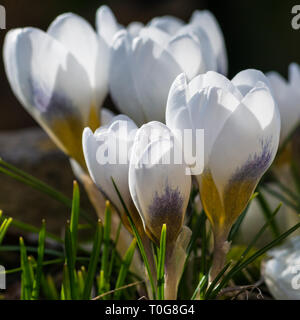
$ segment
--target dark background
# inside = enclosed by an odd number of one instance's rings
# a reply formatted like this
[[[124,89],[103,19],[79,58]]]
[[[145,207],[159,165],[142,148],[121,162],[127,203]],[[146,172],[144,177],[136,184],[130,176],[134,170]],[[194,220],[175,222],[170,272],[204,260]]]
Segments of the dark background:
[[[84,17],[94,26],[96,8],[103,4],[108,4],[121,24],[127,24],[132,21],[148,22],[152,17],[168,14],[177,16],[187,21],[194,10],[207,8],[215,14],[222,28],[225,38],[229,60],[229,78],[241,70],[250,67],[259,69],[263,71],[276,70],[286,76],[288,64],[293,61],[300,63],[300,31],[293,30],[291,26],[292,15],[291,10],[293,6],[300,3],[300,1],[278,0],[245,0],[241,1],[189,0],[159,0],[155,1],[123,0],[98,1],[94,0],[0,0],[0,4],[6,6],[7,30],[0,30],[0,42],[1,52],[5,33],[12,28],[30,26],[38,27],[45,30],[54,18],[59,14],[70,11],[78,14]],[[0,130],[11,130],[35,125],[34,121],[19,104],[10,89],[3,68],[2,57],[0,63]]]

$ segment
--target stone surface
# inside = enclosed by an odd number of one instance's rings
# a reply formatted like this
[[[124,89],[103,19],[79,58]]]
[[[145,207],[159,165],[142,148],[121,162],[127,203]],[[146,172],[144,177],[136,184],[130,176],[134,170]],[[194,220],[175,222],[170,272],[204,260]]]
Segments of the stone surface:
[[[30,128],[16,131],[4,132],[0,132],[0,157],[4,160],[42,180],[71,198],[72,191],[74,176],[68,158],[55,146],[41,128]],[[47,230],[58,233],[63,229],[66,221],[70,216],[70,210],[63,205],[38,191],[11,178],[0,172],[0,207],[6,215],[16,218],[25,222],[40,226],[42,218],[46,218]],[[91,211],[92,209],[82,186],[81,189],[81,205]]]

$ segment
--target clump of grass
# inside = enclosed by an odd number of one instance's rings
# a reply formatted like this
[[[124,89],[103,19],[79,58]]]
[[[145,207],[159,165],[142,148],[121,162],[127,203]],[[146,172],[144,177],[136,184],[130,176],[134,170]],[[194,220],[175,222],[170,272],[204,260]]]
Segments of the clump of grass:
[[[31,225],[6,216],[0,210],[0,252],[19,252],[20,264],[16,268],[5,270],[8,277],[14,274],[18,274],[21,284],[20,299],[25,300],[50,299],[74,300],[83,299],[135,299],[140,296],[139,287],[144,293],[146,289],[145,283],[149,281],[151,291],[149,296],[155,299],[164,300],[164,286],[167,226],[163,225],[159,245],[153,244],[156,267],[156,276],[152,274],[141,238],[115,182],[112,180],[118,195],[126,213],[133,232],[132,242],[124,253],[120,255],[116,248],[119,238],[121,227],[120,222],[116,236],[112,241],[111,231],[112,227],[112,211],[110,203],[106,202],[104,221],[94,221],[91,217],[80,205],[80,189],[76,180],[73,185],[73,197],[70,199],[45,183],[0,159],[0,171],[64,204],[71,215],[66,222],[64,237],[62,238],[48,231],[46,221],[42,221],[40,229]],[[298,210],[300,196],[282,186],[282,193],[274,192],[261,183],[258,187],[251,200],[256,197],[266,222],[248,245],[235,251],[235,259],[228,262],[214,280],[209,284],[209,272],[212,261],[212,254],[210,246],[211,234],[204,211],[197,212],[193,195],[190,202],[187,223],[192,232],[192,236],[186,251],[186,257],[183,274],[180,281],[179,299],[206,299],[227,298],[224,294],[229,284],[243,278],[243,285],[251,285],[251,279],[254,283],[260,275],[259,262],[266,252],[281,242],[300,227],[300,222],[282,234],[280,234],[275,218],[282,205],[286,205]],[[26,233],[30,232],[38,235],[38,240],[35,246],[26,245],[26,237],[21,236],[18,245],[5,245],[5,237],[10,228],[14,228]],[[131,272],[130,268],[135,254],[139,254],[144,264],[147,276],[146,281]],[[263,189],[270,192],[282,201],[274,211],[270,210],[270,206],[260,191]],[[248,210],[248,206],[234,224],[228,237],[228,241],[234,241]],[[272,232],[273,240],[263,248],[257,249],[256,243],[268,228]],[[87,228],[91,231],[91,245],[88,249],[81,244],[81,229]],[[294,180],[300,185],[299,170],[295,164],[292,169]],[[256,275],[250,279],[245,274],[253,273],[253,267]],[[55,248],[49,246],[49,240],[56,244]],[[82,219],[86,221],[85,225],[80,223]]]

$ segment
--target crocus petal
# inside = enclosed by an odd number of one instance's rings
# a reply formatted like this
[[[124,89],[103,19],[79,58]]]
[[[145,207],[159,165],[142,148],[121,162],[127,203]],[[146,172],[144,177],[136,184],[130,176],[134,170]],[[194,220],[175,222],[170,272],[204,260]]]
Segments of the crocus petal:
[[[108,71],[108,54],[106,46],[102,43],[93,29],[86,20],[72,13],[68,13],[58,16],[49,27],[47,33],[59,41],[72,53],[87,72],[91,85],[94,90],[94,108],[99,108],[103,101],[107,93]]]
[[[165,16],[161,17],[155,17],[147,24],[152,27],[158,28],[166,32],[171,35],[176,33],[179,29],[181,27],[184,25],[184,22],[180,19],[173,16]]]
[[[297,89],[299,88],[300,78],[300,69],[299,65],[295,63],[291,63],[289,66],[289,81],[294,88]]]
[[[206,78],[199,76],[195,78],[187,85],[186,77],[182,74],[176,78],[170,90],[167,106],[166,115],[166,123],[172,130],[179,129],[181,130],[186,129],[204,129],[205,157],[205,163],[209,159],[210,151],[215,140],[222,128],[224,124],[233,111],[240,103],[238,99],[230,92],[217,87],[212,87],[208,85],[213,83],[208,75],[207,87],[206,84]],[[194,89],[190,90],[190,85],[195,80],[200,84],[199,88],[202,89],[197,92]],[[226,82],[225,88],[230,87]],[[214,77],[214,73],[207,72]],[[189,95],[192,91],[193,95]]]
[[[4,47],[4,59],[5,67],[12,89],[22,104],[33,116],[49,134],[63,151],[73,157],[83,165],[83,161],[80,143],[84,123],[87,119],[86,109],[90,107],[91,103],[91,90],[88,77],[85,71],[72,54],[59,42],[47,34],[37,29],[31,28],[12,30],[6,36]]]
[[[267,253],[270,258],[262,264],[262,273],[269,290],[274,298],[280,300],[300,300],[299,282],[300,248],[300,236],[291,239],[280,246],[267,252]]]
[[[139,36],[146,40],[146,39],[150,39],[158,44],[159,46],[164,47],[169,40],[170,38],[169,34],[168,34],[162,30],[159,29],[154,27],[144,27],[146,28],[142,28],[139,33]]]
[[[240,92],[231,81],[221,74],[213,71],[209,71],[204,74],[201,74],[191,80],[189,84],[189,90],[190,96],[192,96],[198,91],[202,90],[203,88],[210,87],[216,87],[231,92],[236,98],[240,100],[242,99],[242,95]]]
[[[217,71],[225,75],[227,74],[227,57],[224,39],[221,29],[215,17],[210,11],[206,10],[200,11],[196,10],[193,14],[190,21],[192,25],[200,26],[207,34],[210,40],[214,53],[217,58],[218,66]]]
[[[211,150],[216,138],[222,129],[226,121],[234,109],[238,106],[240,102],[231,92],[215,87],[206,86],[201,90],[195,93],[190,98],[190,83],[188,86],[186,78],[182,73],[174,82],[170,90],[167,106],[166,115],[166,123],[174,132],[178,138],[177,130],[182,131],[185,129],[192,129],[192,138],[190,142],[192,150],[198,150],[201,146],[194,144],[199,142],[196,138],[196,129],[204,129],[204,165],[208,162]],[[200,84],[199,89],[205,83],[205,79],[198,79]],[[195,155],[203,157],[202,151]],[[200,159],[196,159],[198,164],[200,163]],[[195,168],[200,174],[198,166]],[[184,147],[190,149],[187,145]],[[189,162],[191,159],[186,158]]]
[[[172,160],[177,147],[176,143],[170,139],[172,135],[171,131],[165,126],[156,122],[150,122],[139,129],[136,136],[133,148],[129,171],[129,184],[131,195],[135,204],[138,209],[144,224],[144,228],[148,234],[154,241],[158,243],[163,223],[167,223],[167,235],[170,242],[176,241],[183,224],[183,220],[188,201],[191,184],[191,177],[186,173],[184,165],[175,164]],[[161,131],[161,134],[156,134],[153,139],[148,135],[154,130]]]
[[[121,112],[128,115],[130,118],[134,119],[137,124],[142,124],[146,121],[142,106],[137,96],[137,88],[136,90],[132,64],[134,63],[132,59],[132,37],[127,31],[120,31],[116,37],[111,52],[111,60],[110,69],[109,86],[111,95],[113,100]]]
[[[128,207],[132,209],[132,201],[129,193],[128,182],[128,159],[130,156],[131,147],[135,136],[128,134],[133,130],[137,129],[136,125],[126,116],[121,115],[114,118],[110,124],[97,130],[94,134],[89,128],[85,128],[82,139],[84,155],[89,172],[92,179],[98,187],[116,207],[120,213],[124,212],[123,208],[112,182],[111,178],[113,178],[120,192]],[[125,153],[119,154],[120,150]],[[128,152],[128,157],[124,154]],[[120,137],[120,131],[122,134]]]
[[[169,128],[174,129],[178,129],[183,130],[189,128],[191,128],[192,124],[187,106],[189,95],[188,90],[187,79],[186,75],[183,73],[177,76],[172,85],[170,89],[167,102],[166,113],[166,123]]]
[[[239,106],[235,109],[224,125],[212,148],[207,171],[200,179],[201,186],[206,183],[208,179],[215,184],[217,191],[222,202],[223,210],[219,212],[220,217],[218,222],[214,221],[213,223],[226,224],[229,228],[245,207],[257,183],[263,174],[268,168],[274,159],[278,146],[280,127],[280,118],[276,104],[269,90],[265,87],[260,87],[250,91]],[[210,206],[206,197],[202,197],[205,203],[204,206]],[[224,164],[226,164],[226,170],[224,170]],[[211,217],[212,220],[216,219]]]
[[[204,144],[205,160],[204,164],[206,165],[209,159],[212,148],[225,123],[232,113],[237,107],[239,103],[235,96],[228,92],[215,87],[209,87],[194,95],[191,99],[189,103],[190,114],[194,124],[194,129],[204,129]]]
[[[268,72],[266,75],[268,79],[272,89],[273,93],[278,95],[282,94],[282,89],[286,87],[288,83],[287,82],[278,72],[274,72]]]
[[[138,36],[140,31],[141,31],[144,26],[144,24],[140,22],[134,21],[130,23],[127,27],[128,32],[129,32],[132,37]]]
[[[204,32],[200,42],[197,36],[193,33],[188,33],[186,34],[181,34],[173,38],[168,44],[167,49],[172,55],[185,73],[189,79],[191,79],[198,74],[214,69],[214,61],[212,53],[209,49],[210,47],[205,44],[209,43],[206,35]]]
[[[281,119],[281,124],[280,143],[283,143],[288,136],[298,124],[300,121],[300,109],[299,104],[300,94],[297,87],[297,90],[280,75],[276,72],[271,72],[266,75],[271,85],[273,94],[277,101],[280,113]]]
[[[114,36],[122,27],[119,25],[113,13],[109,7],[105,5],[103,5],[97,10],[96,15],[96,26],[98,34],[103,38],[109,48],[112,45]]]
[[[253,87],[255,87],[258,82],[262,82],[268,87],[270,87],[270,84],[267,78],[261,71],[253,69],[248,69],[240,72],[231,80],[233,84],[237,87],[244,97]]]
[[[175,60],[167,51],[163,49],[155,42],[150,39],[140,38],[136,40],[133,55],[133,62],[132,62],[136,91],[138,95],[138,99],[142,102],[143,112],[147,120],[156,120],[165,122],[165,106],[167,102],[168,93],[171,85],[176,76],[181,73],[181,69]]]
[[[101,112],[100,117],[101,121],[101,125],[105,125],[103,126],[110,124],[113,120],[116,115],[113,112],[106,108],[101,108]]]

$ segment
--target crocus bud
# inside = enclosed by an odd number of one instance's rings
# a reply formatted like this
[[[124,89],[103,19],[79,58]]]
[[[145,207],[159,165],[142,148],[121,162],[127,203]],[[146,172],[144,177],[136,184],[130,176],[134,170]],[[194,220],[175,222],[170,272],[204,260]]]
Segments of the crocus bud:
[[[298,236],[291,239],[281,246],[271,250],[267,253],[270,258],[262,264],[262,273],[268,288],[274,298],[281,300],[300,300],[300,237]]]
[[[129,172],[129,181],[130,193],[142,219],[145,231],[152,240],[158,243],[160,238],[162,225],[166,223],[167,229],[167,240],[170,244],[175,242],[182,227],[190,193],[191,183],[191,176],[186,174],[186,168],[184,164],[176,164],[174,158],[178,152],[182,151],[175,140],[171,131],[164,125],[158,122],[150,122],[139,129],[136,135],[132,151]]]
[[[126,214],[116,191],[112,182],[113,178],[129,211],[133,214],[136,226],[141,225],[140,219],[131,198],[129,190],[128,181],[129,160],[132,146],[137,128],[134,122],[126,116],[120,115],[113,118],[109,124],[101,127],[93,133],[90,128],[85,128],[82,141],[84,154],[88,170],[91,177],[94,182],[104,195],[109,199],[119,212],[125,225],[130,229]]]
[[[109,50],[102,37],[97,35],[87,21],[75,14],[67,13],[59,16],[52,22],[47,32],[34,28],[15,29],[8,32],[5,38],[3,53],[6,73],[13,92],[23,106],[45,130],[61,150],[85,167],[81,144],[81,138],[84,127],[89,126],[94,130],[100,125],[99,110],[106,96],[108,87],[108,76]]]
[[[227,56],[225,43],[222,31],[214,15],[208,10],[198,10],[194,11],[190,20],[190,23],[195,26],[201,27],[207,34],[211,43],[214,54],[217,60],[217,71],[222,74],[226,75],[228,67]]]
[[[245,208],[260,178],[272,163],[278,147],[280,131],[280,116],[276,103],[268,86],[268,80],[262,73],[256,70],[245,70],[236,75],[232,81],[213,71],[196,77],[189,82],[184,74],[179,75],[170,89],[166,113],[167,124],[172,130],[197,129],[204,129],[204,171],[200,174],[195,173],[200,189],[202,205],[211,223],[215,237],[215,244],[224,255],[229,247],[225,243],[226,239],[232,225]],[[222,260],[219,256],[219,262],[222,266]]]

